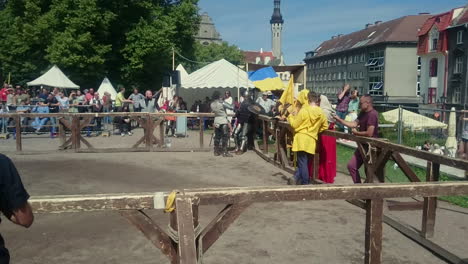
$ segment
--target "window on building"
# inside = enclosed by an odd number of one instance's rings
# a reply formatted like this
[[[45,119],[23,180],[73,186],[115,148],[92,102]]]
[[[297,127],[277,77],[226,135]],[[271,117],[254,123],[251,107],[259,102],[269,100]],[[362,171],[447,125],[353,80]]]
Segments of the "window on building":
[[[328,63],[328,67],[332,67],[332,60],[329,60]]]
[[[458,74],[462,73],[463,69],[463,57],[461,56],[457,57],[456,56],[455,62],[454,73],[456,74]]]
[[[452,98],[452,103],[455,104],[460,104],[461,102],[461,94],[460,87],[456,87],[455,89],[454,87]]]
[[[343,72],[343,79],[346,80],[347,80],[347,72]]]
[[[343,59],[343,65],[346,65],[347,63],[347,59],[345,56]]]
[[[418,96],[422,95],[421,94],[421,76],[418,75],[417,79],[416,94]]]
[[[369,78],[369,89],[368,91],[370,95],[383,95],[384,85],[383,80],[381,76],[372,76],[370,77]]]
[[[319,67],[319,68],[323,68],[323,62],[320,62]]]
[[[349,72],[348,77],[351,81],[353,79],[353,75],[352,72]]]
[[[333,66],[336,66],[337,64],[337,60],[335,58],[333,61]]]
[[[363,79],[364,77],[364,72],[361,71],[360,74],[360,79]]]
[[[313,63],[309,64],[310,68],[315,69],[315,64],[311,64]]]
[[[341,80],[342,73],[340,72],[338,72],[337,79],[340,80]]]
[[[358,63],[359,61],[359,55],[355,55],[354,58],[354,63]]]
[[[329,73],[328,75],[328,79],[330,82],[332,75],[331,77],[331,73]]]
[[[435,58],[434,58],[430,60],[429,67],[429,77],[437,77],[438,73],[438,60]]]
[[[429,88],[428,91],[428,104],[435,104],[436,102],[436,88]]]
[[[369,54],[369,59],[368,59],[366,64],[364,65],[367,67],[369,67],[369,72],[379,72],[383,70],[383,67],[385,63],[384,52],[382,49],[381,51],[371,52]]]
[[[431,31],[429,35],[429,41],[430,51],[437,51],[439,42],[439,32],[437,28],[435,26]]]
[[[325,61],[324,64],[324,68],[327,68],[328,66],[328,61]]]
[[[457,32],[457,44],[462,44],[463,42],[463,30],[461,30]]]
[[[342,64],[342,60],[340,57],[337,62],[338,65],[341,65]]]
[[[354,75],[354,79],[357,79],[355,80],[359,79],[358,72],[355,72]]]
[[[361,58],[360,60],[361,64],[363,62],[365,62],[365,54],[361,54]]]
[[[353,59],[352,56],[349,56],[348,60],[348,64],[352,64],[353,63]]]
[[[336,80],[336,73],[333,73],[332,78],[332,80]]]

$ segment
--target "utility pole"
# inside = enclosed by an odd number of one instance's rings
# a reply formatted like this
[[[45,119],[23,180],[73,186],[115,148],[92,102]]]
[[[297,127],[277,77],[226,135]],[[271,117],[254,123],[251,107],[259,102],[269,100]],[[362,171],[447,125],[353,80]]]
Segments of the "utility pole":
[[[172,71],[176,70],[175,69],[175,50],[173,46],[172,48]]]

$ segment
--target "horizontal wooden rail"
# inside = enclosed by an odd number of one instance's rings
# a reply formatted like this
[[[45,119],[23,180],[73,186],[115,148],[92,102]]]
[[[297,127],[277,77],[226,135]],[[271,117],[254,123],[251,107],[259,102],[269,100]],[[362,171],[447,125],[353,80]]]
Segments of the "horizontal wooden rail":
[[[323,132],[324,135],[331,136],[336,138],[345,139],[358,143],[365,144],[369,144],[376,147],[401,154],[403,154],[425,160],[459,169],[468,171],[468,161],[456,158],[452,158],[440,155],[425,151],[417,150],[417,149],[389,142],[386,140],[382,139],[365,137],[361,137],[341,132],[327,130]],[[263,115],[259,115],[259,119],[265,121],[276,121],[277,127],[282,128],[286,128],[290,131],[293,131],[291,127],[288,122],[282,121]]]
[[[76,116],[81,117],[118,117],[122,116],[139,117],[147,116],[149,115],[153,117],[163,117],[167,116],[186,117],[192,117],[196,118],[197,117],[214,118],[214,113],[159,113],[137,112],[113,112],[111,113],[46,113],[48,114],[42,113],[13,113],[3,114],[5,113],[0,114],[0,118],[4,118],[25,117],[33,118],[38,117],[43,118],[54,117],[58,118],[63,117],[72,117]]]
[[[321,200],[379,199],[383,198],[422,197],[428,197],[468,195],[468,182],[435,182],[433,183],[374,184],[346,185],[342,186],[336,185],[314,185],[294,187],[285,186],[265,187],[225,188],[183,190],[184,196],[200,198],[200,205],[231,204],[251,202],[269,202],[292,201]],[[54,213],[111,210],[132,210],[155,209],[154,201],[155,193],[140,193],[138,194],[113,194],[70,196],[54,196],[32,197],[30,201],[36,213]],[[163,193],[164,198],[169,194]]]

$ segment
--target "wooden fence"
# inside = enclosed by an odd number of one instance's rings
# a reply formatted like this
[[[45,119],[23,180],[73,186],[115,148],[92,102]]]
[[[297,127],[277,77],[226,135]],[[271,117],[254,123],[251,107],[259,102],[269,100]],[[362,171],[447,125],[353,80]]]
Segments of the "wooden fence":
[[[98,153],[115,152],[133,152],[170,151],[174,152],[187,151],[207,151],[204,140],[205,129],[201,123],[204,118],[214,118],[214,114],[206,113],[142,113],[130,112],[132,113],[67,113],[45,114],[22,114],[18,113],[12,114],[0,114],[0,118],[12,118],[14,121],[14,132],[16,136],[16,152],[23,152],[23,146],[22,133],[18,133],[24,129],[21,123],[21,118],[57,118],[58,133],[60,140],[60,145],[56,147],[59,150],[70,150],[76,152]],[[144,132],[143,136],[135,142],[131,148],[95,148],[81,133],[84,128],[91,126],[91,122],[96,118],[114,117],[125,117],[129,118],[138,123]],[[199,133],[199,148],[178,148],[164,149],[165,123],[165,117],[178,117],[197,118],[200,120]],[[83,148],[82,144],[87,147]]]
[[[169,230],[164,229],[145,214],[144,210],[161,209],[168,195],[159,193],[129,194],[52,197],[32,197],[31,202],[36,213],[53,213],[80,212],[102,210],[118,210],[128,221],[139,229],[153,244],[174,263],[192,264],[199,263],[203,256],[236,219],[253,203],[322,200],[346,200],[366,209],[365,242],[365,254],[364,263],[381,264],[382,254],[382,224],[386,223],[430,250],[450,263],[463,263],[462,259],[429,240],[434,234],[434,227],[436,219],[437,197],[446,196],[468,195],[468,182],[438,182],[440,165],[447,165],[468,171],[468,161],[445,157],[376,139],[364,138],[332,131],[325,131],[326,135],[355,141],[365,160],[366,183],[348,186],[328,185],[319,185],[284,187],[220,188],[176,191],[174,209],[171,213]],[[289,171],[293,171],[290,147],[294,133],[288,124],[260,115],[259,120],[263,128],[263,139],[260,145],[256,142],[255,151],[266,160]],[[383,214],[384,198],[423,197],[422,227],[420,232]],[[385,183],[384,167],[388,160],[395,160],[411,183]],[[427,181],[422,183],[402,157],[402,153],[427,160]],[[200,205],[226,205],[206,227],[200,228],[198,218]],[[151,136],[155,122],[152,117],[164,116],[159,114],[133,114],[141,119],[144,129],[148,131],[141,140],[149,150],[155,142]],[[77,129],[86,125],[86,115],[80,120],[81,114],[72,119],[72,123],[64,126],[72,131],[72,139],[63,139],[76,148],[82,139],[77,136]],[[270,134],[275,139],[274,150],[270,152],[268,141]],[[315,183],[319,183],[316,170],[313,175]],[[364,144],[372,151],[364,152]],[[314,162],[318,162],[318,155]]]
[[[468,182],[456,183],[451,182],[439,183],[431,182],[429,183],[382,184],[371,183],[348,186],[335,186],[313,185],[297,187],[263,187],[184,190],[178,191],[174,202],[175,210],[170,213],[170,227],[168,231],[151,219],[143,210],[159,209],[157,200],[168,195],[152,193],[76,196],[34,197],[30,200],[36,213],[52,213],[83,212],[109,210],[119,210],[122,215],[148,238],[154,246],[170,259],[171,263],[194,264],[199,263],[203,256],[236,219],[253,203],[292,201],[333,200],[351,200],[362,199],[366,213],[365,236],[365,256],[364,263],[381,264],[382,244],[382,227],[384,219],[383,208],[385,198],[394,198],[418,196],[423,197],[433,197],[445,195],[468,195]],[[220,205],[226,205],[209,224],[203,228],[198,225],[199,206],[206,205]]]

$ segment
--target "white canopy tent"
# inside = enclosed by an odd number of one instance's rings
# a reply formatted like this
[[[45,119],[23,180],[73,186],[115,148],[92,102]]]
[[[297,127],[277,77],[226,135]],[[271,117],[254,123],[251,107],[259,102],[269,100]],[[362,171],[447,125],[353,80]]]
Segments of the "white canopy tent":
[[[430,129],[446,129],[447,125],[441,122],[437,121],[433,119],[416,113],[403,109],[402,110],[402,117],[404,125],[410,127],[415,130]],[[399,121],[399,109],[395,109],[390,111],[385,112],[382,114],[386,121],[396,123]]]
[[[187,79],[189,75],[185,68],[184,68],[182,64],[179,64],[176,69],[176,70],[180,72],[180,81],[183,86],[184,83]]]
[[[108,92],[111,96],[112,100],[115,100],[117,95],[117,92],[110,81],[107,77],[105,77],[97,91],[101,97],[103,96],[105,92]]]
[[[42,86],[55,87],[65,89],[79,89],[79,86],[74,83],[55,65],[54,66],[41,76],[33,81],[27,83],[28,86]]]
[[[233,97],[237,96],[240,97],[240,88],[255,88],[255,85],[250,81],[246,72],[224,59],[212,63],[190,74],[186,80],[183,80],[181,87],[178,92],[179,96],[183,97],[189,109],[195,101],[198,100],[204,101],[205,96],[211,98],[214,91],[218,91],[222,94],[227,91],[230,91]]]

